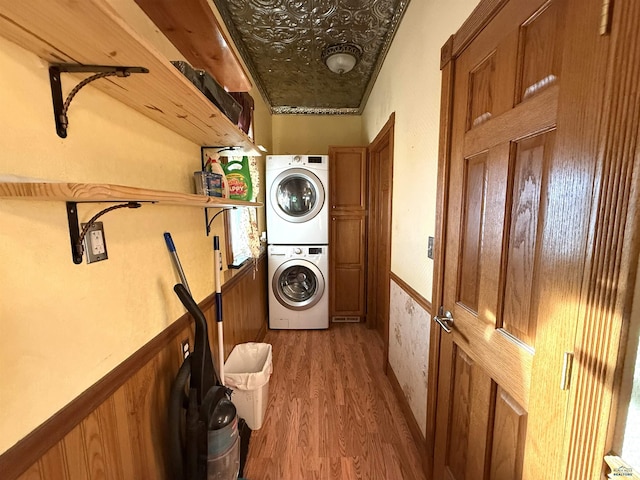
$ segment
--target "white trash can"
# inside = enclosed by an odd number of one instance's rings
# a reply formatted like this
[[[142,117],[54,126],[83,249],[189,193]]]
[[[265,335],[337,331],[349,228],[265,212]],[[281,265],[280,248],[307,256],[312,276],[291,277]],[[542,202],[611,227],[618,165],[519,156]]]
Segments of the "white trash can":
[[[225,385],[233,389],[233,393],[231,399],[237,410],[238,415],[245,420],[248,426],[253,430],[257,430],[261,428],[266,410],[268,399],[269,380],[272,372],[272,348],[271,344],[250,342],[235,346],[225,363],[224,370],[224,377]]]

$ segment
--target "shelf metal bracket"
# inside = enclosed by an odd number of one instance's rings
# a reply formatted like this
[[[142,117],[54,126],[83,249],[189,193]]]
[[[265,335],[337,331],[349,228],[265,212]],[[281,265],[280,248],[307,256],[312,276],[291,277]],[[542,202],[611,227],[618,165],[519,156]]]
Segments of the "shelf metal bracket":
[[[77,209],[77,202],[66,202],[66,207],[68,220],[72,257],[74,264],[81,264],[83,260],[84,250],[83,244],[85,235],[89,229],[99,217],[113,210],[121,208],[138,208],[142,206],[140,202],[123,202],[102,210],[91,218],[85,225],[81,232],[79,224]]]
[[[147,73],[150,71],[143,67],[111,66],[70,64],[51,64],[49,67],[49,72],[56,129],[58,136],[66,139],[68,122],[67,111],[72,100],[81,88],[93,81],[102,78],[113,76],[126,77],[133,73]],[[83,80],[75,86],[63,102],[60,73],[94,73],[96,74]]]
[[[234,210],[238,208],[239,207],[234,206],[233,207],[223,208],[221,209],[216,213],[209,219],[209,215],[208,208],[205,208],[205,215],[206,231],[206,235],[209,236],[211,232],[211,226],[216,217],[222,213],[229,210]]]

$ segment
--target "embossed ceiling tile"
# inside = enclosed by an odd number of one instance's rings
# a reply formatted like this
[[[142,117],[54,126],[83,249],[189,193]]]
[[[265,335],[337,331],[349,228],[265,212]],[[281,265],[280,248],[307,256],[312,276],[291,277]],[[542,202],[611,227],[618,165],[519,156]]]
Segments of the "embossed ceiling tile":
[[[228,3],[230,12],[234,18],[234,23],[239,26],[237,19],[243,19],[251,25],[258,26],[291,27],[289,28],[305,27],[309,27],[309,14],[310,14],[308,2],[304,1],[290,2],[286,0],[264,1],[230,0]]]
[[[274,58],[290,58],[294,55],[299,58],[310,57],[309,51],[312,45],[312,40],[308,35],[292,29],[279,28],[275,29],[263,28],[253,30],[253,36],[245,42],[245,46],[253,56],[255,62],[267,62]]]
[[[274,113],[358,113],[362,110],[409,0],[213,0],[221,14],[258,88]],[[354,43],[362,47],[362,57],[353,70],[340,76],[328,70],[321,59],[324,48],[335,43]]]

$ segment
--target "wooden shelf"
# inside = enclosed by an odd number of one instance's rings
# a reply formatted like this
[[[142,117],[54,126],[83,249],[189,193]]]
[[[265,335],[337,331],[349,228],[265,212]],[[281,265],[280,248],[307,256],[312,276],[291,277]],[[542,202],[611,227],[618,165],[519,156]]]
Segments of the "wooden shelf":
[[[205,70],[215,78],[217,82],[229,91],[238,92],[248,92],[252,86],[250,81],[223,30],[206,0],[134,0],[138,5],[160,30],[182,54],[193,67]]]
[[[138,74],[123,78],[112,77],[94,82],[90,84],[155,121],[201,146],[235,146],[239,155],[261,155],[250,138],[235,125],[150,44],[136,33],[122,18],[117,15],[106,0],[84,0],[80,2],[71,2],[63,0],[50,0],[46,2],[23,2],[12,0],[0,0],[0,35],[31,51],[49,63],[76,63],[90,65],[140,66],[149,69],[149,74]],[[69,135],[73,135],[73,106],[70,110]]]
[[[192,207],[214,208],[239,207],[260,207],[263,203],[236,200],[199,195],[139,188],[126,186],[107,184],[59,183],[0,183],[0,198],[30,200],[75,202],[79,203],[96,202],[150,202],[159,204]]]

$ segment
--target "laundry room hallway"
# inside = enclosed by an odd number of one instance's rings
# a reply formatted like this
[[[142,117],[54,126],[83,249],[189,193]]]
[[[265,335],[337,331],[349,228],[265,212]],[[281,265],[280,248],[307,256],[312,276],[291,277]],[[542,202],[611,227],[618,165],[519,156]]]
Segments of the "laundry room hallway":
[[[273,345],[273,371],[269,385],[269,401],[262,428],[253,432],[244,477],[251,480],[305,480],[309,479],[424,480],[420,453],[416,447],[390,383],[383,371],[383,344],[376,331],[368,329],[364,324],[332,324],[329,330],[269,330],[264,341]]]

